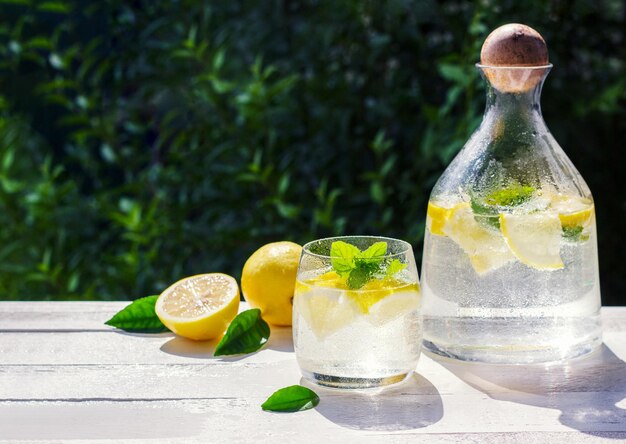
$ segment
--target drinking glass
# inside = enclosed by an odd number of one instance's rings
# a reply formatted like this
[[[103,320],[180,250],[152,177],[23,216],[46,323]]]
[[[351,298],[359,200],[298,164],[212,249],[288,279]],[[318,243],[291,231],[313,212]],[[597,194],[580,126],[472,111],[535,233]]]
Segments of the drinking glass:
[[[385,386],[403,381],[413,373],[420,355],[421,341],[420,294],[417,269],[411,245],[401,240],[372,236],[347,236],[316,240],[304,245],[298,270],[293,307],[293,337],[297,361],[305,378],[319,385],[341,388],[369,388]]]

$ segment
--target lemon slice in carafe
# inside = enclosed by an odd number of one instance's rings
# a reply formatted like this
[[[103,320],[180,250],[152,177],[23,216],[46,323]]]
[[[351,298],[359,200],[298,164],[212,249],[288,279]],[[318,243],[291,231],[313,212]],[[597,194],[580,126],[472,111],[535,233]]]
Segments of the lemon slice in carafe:
[[[551,212],[539,212],[527,214],[500,214],[500,228],[503,236],[512,253],[523,263],[528,266],[540,270],[556,270],[564,267],[560,254],[561,235],[562,231],[559,215]]]
[[[496,229],[491,229],[476,221],[469,203],[461,203],[451,209],[451,214],[442,230],[452,240],[466,253],[474,270],[480,275],[493,271],[514,260],[514,256],[501,235]]]

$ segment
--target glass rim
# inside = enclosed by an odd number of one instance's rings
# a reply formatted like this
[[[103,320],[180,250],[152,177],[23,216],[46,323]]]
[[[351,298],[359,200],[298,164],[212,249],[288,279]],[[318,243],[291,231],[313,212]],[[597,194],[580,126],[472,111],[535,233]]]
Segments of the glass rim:
[[[518,66],[487,65],[479,63],[476,63],[475,66],[480,69],[504,70],[542,70],[551,69],[553,66],[552,62],[544,65]]]
[[[302,250],[302,255],[306,254],[312,256],[324,259],[331,259],[340,257],[315,253],[309,250],[312,244],[324,241],[329,242],[350,239],[371,239],[375,241],[384,241],[388,242],[390,241],[398,243],[402,246],[402,250],[392,254],[389,253],[379,257],[388,258],[392,258],[405,255],[408,253],[412,253],[412,245],[406,241],[400,239],[382,236],[368,235],[347,235],[345,236],[335,236],[317,239],[310,241],[303,245]]]

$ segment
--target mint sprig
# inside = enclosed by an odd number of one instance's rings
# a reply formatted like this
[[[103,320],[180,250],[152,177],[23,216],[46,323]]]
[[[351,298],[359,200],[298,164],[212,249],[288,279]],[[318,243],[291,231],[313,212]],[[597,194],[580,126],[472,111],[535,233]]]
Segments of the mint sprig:
[[[396,259],[389,261],[385,256],[387,253],[387,242],[376,242],[363,251],[351,244],[341,241],[336,241],[332,243],[330,251],[331,260],[331,264],[335,272],[345,279],[347,284],[350,289],[359,289],[372,279],[379,279],[392,276],[404,269],[408,265]]]
[[[498,214],[502,208],[509,208],[519,206],[531,200],[537,190],[534,187],[513,182],[505,187],[493,190],[485,194],[471,196],[471,207],[476,221],[486,227],[500,229],[500,224]]]
[[[298,385],[294,385],[280,389],[272,394],[261,406],[263,410],[281,412],[296,412],[311,409],[318,405],[320,400],[317,394],[308,388]]]
[[[130,332],[153,333],[163,332],[168,330],[158,318],[155,311],[155,305],[159,296],[155,295],[142,298],[136,300],[114,315],[112,318],[105,322],[105,324]]]

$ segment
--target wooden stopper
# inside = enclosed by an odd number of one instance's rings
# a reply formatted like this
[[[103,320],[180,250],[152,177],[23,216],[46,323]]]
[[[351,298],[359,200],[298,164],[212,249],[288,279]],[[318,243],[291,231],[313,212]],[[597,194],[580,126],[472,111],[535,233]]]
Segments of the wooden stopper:
[[[547,46],[542,36],[535,30],[523,24],[512,23],[504,25],[492,31],[486,39],[481,50],[481,62],[482,68],[491,84],[497,89],[504,92],[525,92],[534,87],[542,80],[548,69],[549,62]]]

